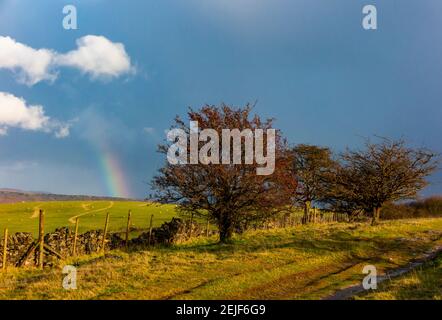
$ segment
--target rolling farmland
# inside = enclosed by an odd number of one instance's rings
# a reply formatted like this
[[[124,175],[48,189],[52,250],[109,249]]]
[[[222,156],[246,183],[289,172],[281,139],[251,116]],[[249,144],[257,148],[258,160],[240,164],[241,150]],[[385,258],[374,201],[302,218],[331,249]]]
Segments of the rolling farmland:
[[[38,229],[38,211],[41,209],[45,210],[46,222],[46,232],[51,232],[60,227],[74,227],[76,217],[80,218],[79,228],[79,232],[103,228],[106,212],[110,212],[110,218],[109,231],[119,231],[124,229],[127,221],[128,210],[132,210],[132,226],[136,229],[148,229],[151,215],[154,215],[153,222],[153,226],[158,226],[167,221],[171,221],[172,217],[177,216],[174,205],[161,205],[142,202],[118,201],[54,201],[52,202],[29,202],[10,204],[0,204],[0,229],[8,228],[11,233],[18,232],[29,232],[36,236]]]

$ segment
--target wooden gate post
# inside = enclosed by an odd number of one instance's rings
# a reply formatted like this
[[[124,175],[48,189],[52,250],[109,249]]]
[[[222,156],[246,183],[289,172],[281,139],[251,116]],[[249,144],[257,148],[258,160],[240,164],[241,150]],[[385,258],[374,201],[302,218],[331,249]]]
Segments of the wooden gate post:
[[[128,211],[128,216],[126,232],[125,242],[126,250],[128,247],[129,236],[131,224],[131,210]]]
[[[105,253],[105,247],[106,237],[108,229],[109,219],[109,212],[107,212],[106,217],[105,225],[104,230],[102,242],[102,253]]]
[[[38,264],[39,268],[43,269],[44,261],[44,210],[40,209],[39,212],[39,253]]]
[[[78,234],[79,219],[77,216],[75,224],[75,231],[74,236],[73,247],[72,252],[73,256],[76,256],[77,252],[76,254],[76,249]]]
[[[149,233],[148,246],[152,245],[151,244],[152,233],[153,223],[153,216],[154,218],[153,213],[151,216],[149,229]]]
[[[7,259],[7,250],[8,234],[8,230],[6,227],[4,230],[4,235],[3,252],[2,268],[5,272],[6,271]]]

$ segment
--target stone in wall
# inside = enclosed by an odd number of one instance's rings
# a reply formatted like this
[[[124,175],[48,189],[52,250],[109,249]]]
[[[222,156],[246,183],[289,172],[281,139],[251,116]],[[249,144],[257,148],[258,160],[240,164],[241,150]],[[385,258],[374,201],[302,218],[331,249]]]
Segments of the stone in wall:
[[[54,232],[46,234],[44,238],[44,242],[52,249],[63,257],[67,257],[71,255],[74,239],[74,234],[68,227],[64,227],[55,230]]]
[[[7,259],[7,264],[11,266],[16,264],[22,255],[23,257],[27,250],[34,241],[34,239],[31,233],[26,233],[20,232],[8,236]],[[0,263],[3,267],[3,256],[4,255],[0,254]],[[0,247],[3,251],[3,244],[4,240],[2,238],[0,241]],[[32,264],[29,261],[28,264]]]
[[[192,237],[196,237],[207,234],[205,230],[198,224],[193,222],[192,224],[188,221],[184,221],[178,218],[174,218],[169,222],[163,223],[160,227],[152,229],[151,245],[157,244],[168,245],[176,244],[187,240]],[[134,244],[143,245],[148,244],[149,240],[149,232],[144,232],[137,238],[131,240],[131,243]]]

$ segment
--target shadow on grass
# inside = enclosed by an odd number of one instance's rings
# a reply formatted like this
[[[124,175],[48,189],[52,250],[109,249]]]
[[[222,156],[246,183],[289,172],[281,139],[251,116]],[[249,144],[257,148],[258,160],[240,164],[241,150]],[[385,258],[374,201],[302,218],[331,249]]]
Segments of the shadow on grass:
[[[241,238],[235,238],[231,244],[222,244],[215,241],[204,243],[199,242],[192,244],[177,245],[169,247],[162,247],[163,250],[186,252],[186,251],[224,254],[229,253],[253,252],[258,253],[270,250],[287,249],[292,249],[300,251],[319,255],[331,253],[344,252],[357,260],[366,261],[364,260],[382,261],[394,264],[385,254],[389,252],[393,252],[407,256],[412,252],[420,253],[431,248],[431,240],[427,239],[420,241],[402,238],[400,240],[393,238],[370,237],[355,235],[350,232],[340,230],[327,234],[315,234],[308,230],[299,230],[293,229],[289,232],[277,234],[263,232],[255,237]]]

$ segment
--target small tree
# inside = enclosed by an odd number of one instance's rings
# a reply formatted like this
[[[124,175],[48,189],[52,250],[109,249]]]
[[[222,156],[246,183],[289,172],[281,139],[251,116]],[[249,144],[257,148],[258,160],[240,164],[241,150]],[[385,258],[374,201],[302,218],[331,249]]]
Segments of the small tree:
[[[336,162],[335,166],[323,176],[324,178],[324,192],[322,202],[326,204],[328,210],[330,210],[334,212],[347,214],[350,221],[354,220],[358,217],[367,213],[367,209],[362,200],[361,192],[352,192],[353,188],[360,183],[354,175],[352,168],[348,166],[344,166],[340,163]]]
[[[235,229],[252,221],[261,221],[288,208],[291,203],[291,194],[296,185],[296,181],[290,169],[291,160],[286,148],[286,144],[277,131],[274,145],[275,149],[275,168],[273,174],[265,175],[257,175],[257,169],[261,167],[256,160],[246,156],[246,149],[251,146],[244,144],[250,136],[246,134],[242,135],[239,143],[242,162],[235,164],[235,155],[229,155],[230,164],[223,164],[223,152],[217,152],[227,141],[216,141],[211,138],[211,147],[209,152],[206,147],[209,140],[199,138],[198,147],[207,151],[207,158],[203,163],[195,161],[191,164],[172,164],[168,162],[160,169],[159,173],[153,180],[152,185],[155,192],[154,198],[162,202],[176,203],[182,212],[202,216],[207,216],[218,225],[220,241],[225,242],[229,241]],[[223,135],[223,129],[238,130],[235,132],[253,132],[257,129],[262,129],[264,133],[264,141],[267,141],[265,132],[272,127],[272,120],[263,121],[257,116],[251,117],[251,106],[237,109],[224,105],[218,107],[208,105],[197,111],[191,109],[188,113],[189,121],[198,121],[198,130],[210,129],[213,134]],[[192,130],[178,116],[172,129],[180,129],[190,135]],[[159,151],[164,154],[168,154],[171,143],[159,146]],[[190,158],[192,151],[189,146],[184,158]],[[190,146],[193,143],[189,140],[185,145]],[[229,138],[227,142],[229,146],[232,140]],[[255,153],[257,144],[255,140],[255,145]]]
[[[294,147],[291,151],[293,158],[293,166],[292,168],[297,178],[298,184],[295,194],[295,200],[303,205],[304,211],[303,223],[309,222],[311,205],[312,201],[320,201],[324,196],[325,189],[324,180],[324,175],[328,173],[335,165],[335,162],[332,160],[330,148],[322,148],[317,146],[301,144]]]
[[[382,206],[388,202],[414,198],[428,183],[426,179],[437,167],[436,154],[424,149],[415,149],[407,147],[403,140],[395,141],[384,139],[380,143],[374,144],[367,140],[365,150],[359,151],[348,150],[341,155],[341,164],[334,175],[331,193],[335,202],[345,204],[354,210],[361,210],[372,213],[372,224],[378,223]]]

